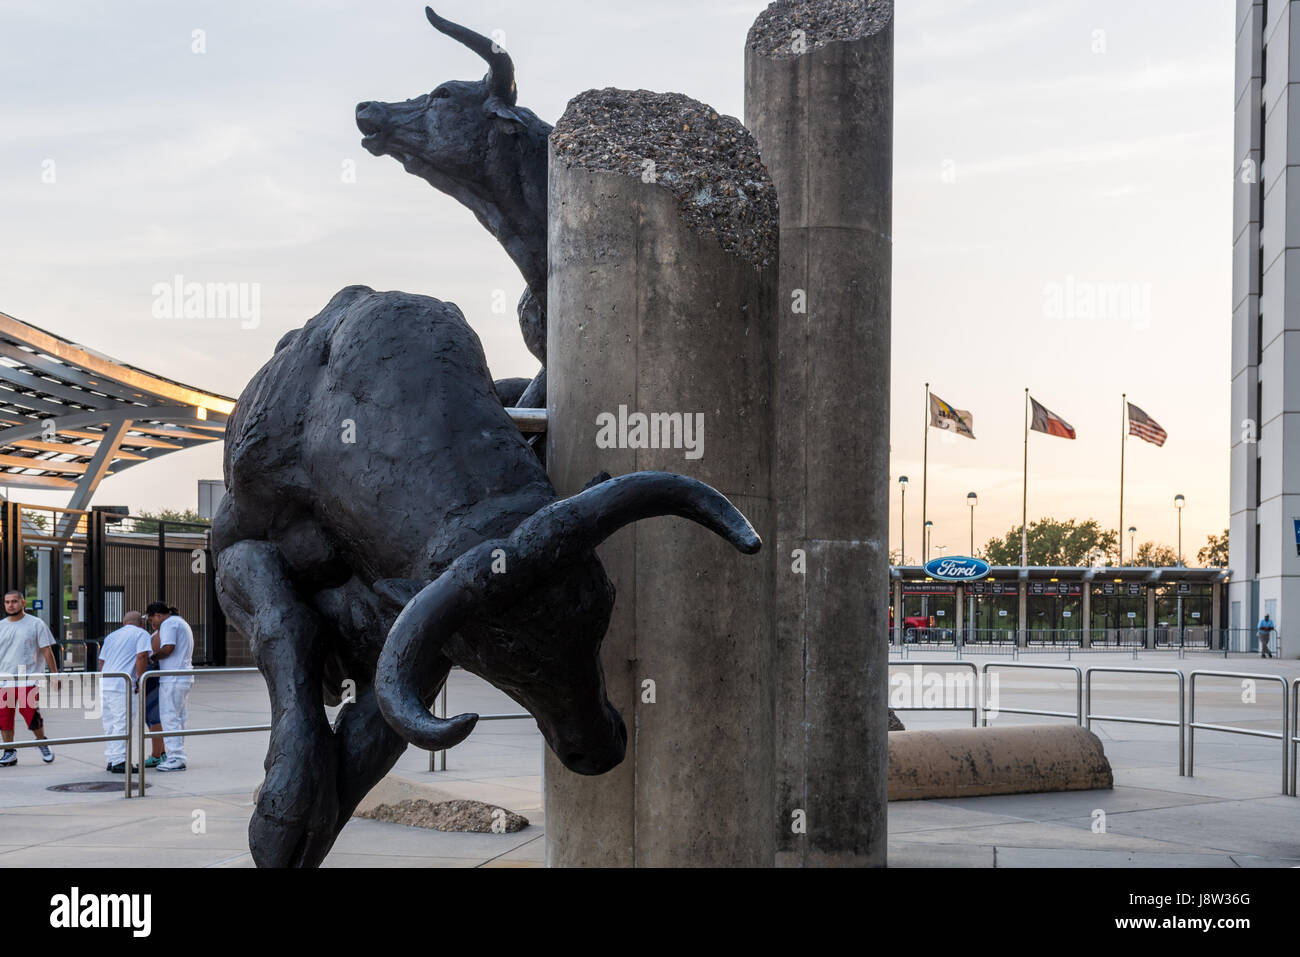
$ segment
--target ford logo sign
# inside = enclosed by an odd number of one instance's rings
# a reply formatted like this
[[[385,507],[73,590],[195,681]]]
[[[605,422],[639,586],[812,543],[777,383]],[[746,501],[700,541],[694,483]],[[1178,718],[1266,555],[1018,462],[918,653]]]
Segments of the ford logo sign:
[[[923,566],[927,576],[941,581],[964,582],[976,581],[987,577],[991,571],[991,566],[986,562],[979,559],[966,557],[937,558]]]

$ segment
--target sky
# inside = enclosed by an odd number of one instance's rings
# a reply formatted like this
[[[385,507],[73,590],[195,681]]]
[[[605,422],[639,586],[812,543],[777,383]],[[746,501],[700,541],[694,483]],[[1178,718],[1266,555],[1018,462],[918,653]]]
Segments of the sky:
[[[1124,524],[1138,527],[1137,540],[1176,544],[1175,494],[1184,493],[1183,539],[1186,556],[1228,525],[1229,365],[1234,5],[1223,0],[998,0],[904,0],[896,16],[893,313],[891,390],[891,548],[900,547],[898,475],[908,475],[906,554],[919,558],[925,387],[974,417],[975,441],[930,430],[927,506],[934,555],[969,551],[968,491],[976,491],[975,546],[1020,524],[1025,390],[1076,428],[1075,442],[1033,433],[1028,445],[1029,517],[1090,518],[1117,527],[1123,392],[1170,433],[1163,448],[1128,438]],[[421,293],[457,303],[481,336],[494,376],[532,376],[537,364],[523,346],[513,309],[522,277],[466,209],[362,146],[352,115],[359,100],[407,100],[448,79],[479,79],[483,62],[427,25],[421,3],[408,0],[0,0],[0,311],[151,371],[234,398],[284,334],[315,316],[338,289],[353,284]],[[516,63],[520,103],[552,123],[579,91],[609,86],[683,92],[737,118],[743,116],[743,42],[761,2],[441,0],[438,13],[501,39]],[[221,445],[183,451],[104,481],[94,502],[146,509],[195,507],[197,479],[221,477]],[[155,284],[186,281],[257,284],[258,321],[155,318]],[[63,505],[66,496],[22,491],[17,500]]]

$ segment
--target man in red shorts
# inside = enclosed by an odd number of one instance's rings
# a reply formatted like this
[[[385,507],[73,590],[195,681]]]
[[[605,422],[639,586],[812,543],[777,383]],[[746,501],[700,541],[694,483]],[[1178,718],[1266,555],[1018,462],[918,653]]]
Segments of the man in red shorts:
[[[14,739],[15,714],[21,715],[36,738],[42,741],[46,736],[39,712],[35,678],[47,669],[57,675],[58,667],[52,651],[54,640],[48,628],[40,618],[25,614],[25,599],[20,591],[8,591],[4,597],[5,618],[0,619],[0,738],[7,744]],[[0,759],[0,768],[17,764],[17,749],[5,749]],[[43,761],[50,763],[54,755],[46,745],[39,746]]]

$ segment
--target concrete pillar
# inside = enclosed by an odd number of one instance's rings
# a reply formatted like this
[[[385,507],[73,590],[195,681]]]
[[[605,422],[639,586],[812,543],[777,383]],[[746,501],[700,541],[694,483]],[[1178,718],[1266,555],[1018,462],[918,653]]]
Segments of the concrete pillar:
[[[1156,611],[1156,594],[1154,589],[1149,587],[1145,589],[1146,603],[1146,625],[1144,643],[1144,647],[1150,649],[1155,647]]]
[[[966,592],[964,585],[958,583],[955,587],[955,629],[954,633],[956,646],[960,647],[964,642],[964,624],[965,620]]]
[[[1026,581],[1019,581],[1018,586],[1018,623],[1017,642],[1020,648],[1027,647],[1027,631],[1028,627],[1027,598],[1028,587]]]
[[[684,97],[608,90],[587,92],[572,100],[549,141],[548,411],[547,460],[550,477],[562,497],[576,493],[599,472],[671,471],[696,477],[721,491],[749,518],[765,541],[763,553],[745,557],[694,523],[670,517],[645,520],[619,531],[597,551],[618,595],[601,654],[610,698],[622,714],[630,737],[622,765],[601,777],[580,777],[545,752],[546,855],[549,866],[771,866],[774,850],[772,591],[774,520],[771,499],[773,324],[778,234],[774,188],[758,162],[757,146],[738,122]],[[681,448],[644,448],[630,424],[635,413],[703,414],[702,456]],[[605,413],[630,422],[617,447],[599,448],[597,418]],[[738,144],[726,158],[701,144],[734,138]],[[735,184],[742,183],[747,200],[739,204]]]
[[[1086,649],[1091,647],[1091,582],[1085,581],[1081,587],[1082,640],[1082,647]]]
[[[887,648],[878,631],[887,579],[893,86],[893,10],[891,1],[776,0],[755,22],[746,41],[745,113],[781,199],[781,256],[776,458],[772,482],[777,503],[776,574],[777,672],[777,864],[783,866],[884,866],[886,859],[887,718]],[[789,556],[798,549],[807,554],[807,575],[789,574]],[[788,823],[796,810],[806,813],[807,833],[794,833]]]

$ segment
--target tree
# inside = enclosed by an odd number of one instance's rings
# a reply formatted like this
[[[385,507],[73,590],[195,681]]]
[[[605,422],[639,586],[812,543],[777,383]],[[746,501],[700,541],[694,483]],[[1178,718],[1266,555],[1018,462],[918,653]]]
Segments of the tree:
[[[1178,558],[1175,550],[1169,546],[1161,545],[1149,541],[1141,544],[1138,548],[1132,563],[1138,566],[1159,567],[1174,566],[1178,565]]]
[[[1207,538],[1207,544],[1198,551],[1197,556],[1198,561],[1204,566],[1226,568],[1229,563],[1229,530],[1225,529],[1221,536],[1210,534]]]
[[[1117,539],[1114,530],[1103,530],[1097,521],[1092,519],[1077,523],[1073,519],[1062,522],[1048,517],[1029,524],[1027,539],[1027,561],[1029,565],[1085,566],[1092,564],[1097,553],[1108,555],[1115,551]],[[993,565],[1019,565],[1021,557],[1021,526],[1013,526],[1003,540],[991,539],[985,547],[983,557]]]
[[[133,531],[140,533],[157,533],[159,522],[168,522],[198,524],[210,527],[210,520],[202,517],[195,510],[187,509],[182,511],[171,509],[163,509],[157,512],[141,511],[137,516],[132,516],[134,520]]]

